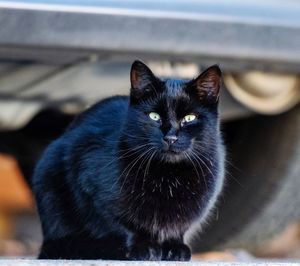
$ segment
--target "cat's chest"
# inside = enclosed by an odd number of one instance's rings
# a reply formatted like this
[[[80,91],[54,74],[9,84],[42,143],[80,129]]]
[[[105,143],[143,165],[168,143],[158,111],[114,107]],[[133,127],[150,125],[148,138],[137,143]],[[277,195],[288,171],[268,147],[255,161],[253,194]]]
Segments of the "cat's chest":
[[[172,224],[177,225],[187,224],[194,217],[200,214],[201,208],[208,191],[206,186],[199,176],[189,169],[174,168],[160,168],[150,169],[138,175],[134,176],[134,172],[126,181],[122,189],[122,196],[120,200],[122,208],[121,212],[124,218],[133,217],[137,224],[150,223],[154,225],[158,225],[163,228]]]
[[[167,198],[182,197],[186,199],[188,198],[198,191],[202,189],[202,183],[204,183],[204,177],[189,167],[183,165],[175,166],[169,165],[164,167],[163,166],[154,168],[145,173],[145,177],[142,182],[142,190],[150,195],[153,193],[161,194],[162,197]]]
[[[202,175],[188,167],[179,165],[176,166],[172,165],[166,166],[158,166],[150,168],[134,170],[122,182],[121,190],[124,190],[125,198],[129,200],[128,204],[136,204],[152,206],[155,210],[159,210],[163,206],[167,206],[167,208],[179,208],[188,202],[199,201],[199,197],[205,194],[209,189],[209,183],[210,177]]]
[[[184,174],[179,171],[171,171],[167,174],[165,171],[155,172],[150,171],[147,175],[138,177],[134,182],[126,185],[126,189],[123,188],[122,195],[119,202],[120,203],[119,216],[123,224],[129,228],[142,228],[152,234],[157,235],[158,239],[175,238],[181,236],[185,232],[192,222],[200,216],[205,206],[205,198],[208,194],[203,185],[199,181],[197,177],[193,176],[192,172],[186,171]]]
[[[195,194],[198,189],[199,182],[193,175],[193,173],[189,173],[189,170],[185,173],[175,172],[171,172],[167,173],[162,171],[161,173],[158,172],[148,173],[147,178],[140,183],[140,187],[142,194],[147,197],[166,201],[171,201],[173,204],[175,200],[180,201],[177,203],[183,202],[190,199]]]

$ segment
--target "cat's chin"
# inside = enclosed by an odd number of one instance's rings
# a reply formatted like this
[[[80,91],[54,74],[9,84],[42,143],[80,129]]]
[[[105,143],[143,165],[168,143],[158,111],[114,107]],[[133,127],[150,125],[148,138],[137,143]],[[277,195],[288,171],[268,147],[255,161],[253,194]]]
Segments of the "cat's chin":
[[[177,163],[183,160],[184,158],[183,153],[181,152],[176,152],[172,151],[168,150],[170,151],[162,151],[161,153],[162,161],[169,163]]]

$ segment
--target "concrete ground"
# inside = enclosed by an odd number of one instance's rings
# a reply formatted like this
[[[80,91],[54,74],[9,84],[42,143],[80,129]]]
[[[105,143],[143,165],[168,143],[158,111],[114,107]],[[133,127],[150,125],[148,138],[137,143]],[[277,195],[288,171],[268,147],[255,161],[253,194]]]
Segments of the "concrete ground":
[[[180,262],[158,262],[126,261],[112,261],[90,260],[46,260],[24,259],[0,259],[0,266],[59,266],[63,265],[68,266],[126,266],[130,265],[137,266],[210,266],[214,265],[235,266],[246,266],[251,265],[256,266],[282,266],[286,265],[289,266],[300,265],[300,260],[294,261],[288,261],[256,260],[251,261],[247,262],[236,261],[228,262],[206,262],[202,261]]]

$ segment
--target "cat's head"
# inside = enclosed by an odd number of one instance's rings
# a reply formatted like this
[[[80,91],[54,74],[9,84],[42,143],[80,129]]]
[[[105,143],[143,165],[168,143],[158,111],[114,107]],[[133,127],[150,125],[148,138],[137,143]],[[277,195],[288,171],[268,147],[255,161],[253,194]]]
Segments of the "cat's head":
[[[173,163],[183,160],[191,159],[199,153],[199,151],[207,149],[214,145],[218,136],[218,109],[219,91],[221,83],[221,71],[217,65],[212,66],[206,70],[195,79],[189,80],[163,79],[155,76],[152,72],[145,64],[140,61],[136,61],[132,64],[131,73],[131,80],[130,103],[127,120],[124,130],[124,136],[128,146],[141,156],[152,156],[168,162]]]

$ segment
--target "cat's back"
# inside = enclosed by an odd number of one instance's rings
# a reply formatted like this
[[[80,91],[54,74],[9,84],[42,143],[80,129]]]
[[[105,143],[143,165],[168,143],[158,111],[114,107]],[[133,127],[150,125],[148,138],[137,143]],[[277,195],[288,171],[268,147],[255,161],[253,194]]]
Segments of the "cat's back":
[[[93,155],[101,156],[101,160],[110,159],[113,155],[113,151],[116,149],[119,137],[126,117],[129,100],[127,96],[117,96],[105,99],[97,103],[85,111],[76,116],[62,136],[55,140],[47,147],[36,166],[32,180],[33,184],[37,181],[45,180],[48,175],[57,176],[64,176],[68,169],[75,169],[76,162],[81,161],[83,163],[90,162],[92,157],[99,159]],[[84,155],[89,155],[90,158],[83,161]],[[107,155],[105,157],[100,155],[104,153]],[[96,152],[96,154],[91,153]]]
[[[87,168],[92,165],[97,166],[105,164],[115,156],[123,126],[126,120],[127,111],[129,103],[128,97],[124,96],[114,96],[116,97],[107,98],[97,103],[77,116],[69,126],[66,131],[59,139],[49,146],[50,152],[56,145],[57,149],[53,151],[56,153],[60,150],[64,162],[65,168],[69,168],[73,170],[78,168],[78,164]]]
[[[79,128],[84,128],[87,132],[89,129],[94,130],[98,129],[99,130],[112,129],[116,130],[122,125],[126,115],[129,102],[129,96],[114,96],[100,101],[92,106],[88,109],[77,116],[69,126],[65,132],[69,132],[75,130]]]
[[[43,228],[44,239],[54,239],[64,237],[65,235],[73,234],[89,226],[85,224],[90,224],[93,229],[89,228],[96,235],[100,235],[107,231],[108,226],[105,221],[104,217],[109,216],[109,206],[104,205],[109,197],[108,191],[111,187],[110,181],[116,176],[114,162],[115,151],[118,145],[118,140],[126,117],[129,100],[124,96],[115,96],[101,101],[97,103],[77,116],[62,136],[55,140],[47,147],[36,166],[32,180],[32,186],[36,199]],[[103,200],[97,205],[102,213],[91,212],[91,203],[83,195],[93,195],[96,193]],[[85,221],[85,217],[89,217],[89,221]]]

